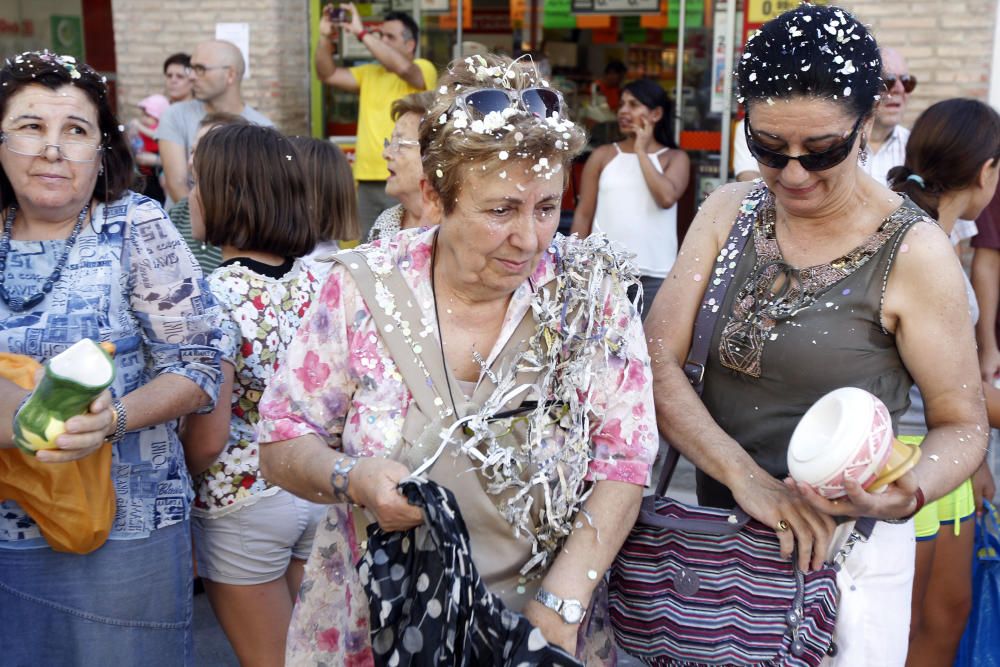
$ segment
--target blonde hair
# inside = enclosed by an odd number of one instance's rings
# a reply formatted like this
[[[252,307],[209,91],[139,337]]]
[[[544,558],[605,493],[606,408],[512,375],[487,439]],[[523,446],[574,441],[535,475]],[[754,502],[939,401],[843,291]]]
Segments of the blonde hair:
[[[477,89],[501,89],[517,91],[533,87],[549,87],[529,61],[491,54],[483,54],[453,61],[440,81],[438,95],[421,122],[419,134],[424,171],[428,182],[440,197],[444,214],[450,214],[454,209],[466,174],[474,169],[478,173],[492,173],[533,162],[530,168],[542,179],[560,175],[565,185],[571,162],[583,149],[587,138],[583,129],[567,119],[552,116],[544,119],[527,112],[508,112],[486,119],[493,122],[474,121],[456,106],[457,97]]]

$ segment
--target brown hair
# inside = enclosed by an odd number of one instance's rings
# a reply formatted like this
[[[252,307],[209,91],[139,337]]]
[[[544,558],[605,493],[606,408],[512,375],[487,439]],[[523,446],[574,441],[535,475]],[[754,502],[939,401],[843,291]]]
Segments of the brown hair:
[[[206,114],[199,122],[198,128],[210,127],[226,125],[248,125],[252,123],[241,115],[228,112],[219,111],[215,111]]]
[[[272,128],[248,125],[223,125],[210,130],[201,140],[194,157],[194,167],[203,210],[206,241],[214,245],[229,245],[241,250],[261,251],[288,257],[300,257],[312,251],[318,241],[319,233],[306,209],[307,191],[302,164],[289,140]]]
[[[341,150],[331,142],[313,138],[297,136],[289,138],[302,163],[307,186],[307,208],[320,235],[319,241],[356,239],[360,233],[357,217],[357,207],[355,187],[351,167]]]
[[[445,214],[453,213],[465,174],[474,167],[479,173],[492,173],[530,161],[534,163],[532,169],[547,179],[559,171],[566,184],[571,161],[583,150],[586,139],[583,129],[565,119],[543,118],[522,112],[504,117],[503,125],[494,131],[477,129],[465,115],[456,110],[456,101],[459,96],[476,89],[496,88],[516,91],[531,87],[548,87],[530,63],[494,54],[483,54],[453,61],[440,81],[441,86],[434,102],[421,122],[419,135],[425,174],[429,183],[438,194]],[[549,165],[542,169],[534,169],[543,164]]]
[[[392,103],[391,110],[391,117],[393,121],[398,121],[400,117],[408,113],[415,113],[422,117],[426,114],[429,108],[433,105],[435,98],[435,93],[431,91],[425,91],[417,93],[412,93],[396,100]]]
[[[992,159],[994,166],[1000,157],[1000,117],[994,109],[978,100],[955,98],[936,103],[928,108],[917,118],[907,142],[905,163],[890,170],[888,176],[891,188],[910,197],[914,202],[935,219],[939,216],[938,207],[941,195],[950,191],[960,190],[974,184],[984,163]]]
[[[79,88],[96,107],[102,148],[97,157],[105,171],[96,181],[92,197],[107,202],[121,198],[128,189],[137,185],[137,176],[133,154],[120,124],[111,107],[105,79],[88,65],[76,62],[72,57],[43,52],[26,52],[8,59],[0,72],[0,118],[6,114],[8,101],[27,86],[40,85],[55,90],[67,85]],[[7,207],[17,199],[10,181],[5,172],[0,168],[0,206]]]

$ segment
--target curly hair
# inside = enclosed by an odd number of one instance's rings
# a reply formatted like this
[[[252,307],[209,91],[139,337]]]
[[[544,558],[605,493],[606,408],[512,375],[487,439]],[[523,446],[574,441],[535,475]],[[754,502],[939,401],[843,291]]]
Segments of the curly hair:
[[[439,196],[445,215],[454,210],[466,174],[474,169],[479,173],[493,174],[520,166],[547,179],[559,173],[566,184],[571,161],[583,150],[586,140],[584,130],[569,120],[555,115],[543,118],[521,109],[512,108],[487,114],[484,119],[471,119],[457,104],[460,96],[479,89],[497,89],[516,91],[534,87],[549,87],[529,62],[492,54],[485,54],[452,61],[441,80],[436,98],[421,122],[419,133],[421,153],[427,181]]]
[[[96,107],[102,147],[100,158],[105,173],[96,182],[92,197],[104,201],[115,201],[136,184],[137,175],[133,155],[123,130],[111,106],[105,79],[88,65],[76,62],[72,57],[42,52],[26,52],[8,59],[0,72],[0,117],[5,116],[10,99],[29,86],[38,85],[54,90],[70,85],[80,89]],[[0,206],[6,207],[17,200],[8,176],[0,169]]]

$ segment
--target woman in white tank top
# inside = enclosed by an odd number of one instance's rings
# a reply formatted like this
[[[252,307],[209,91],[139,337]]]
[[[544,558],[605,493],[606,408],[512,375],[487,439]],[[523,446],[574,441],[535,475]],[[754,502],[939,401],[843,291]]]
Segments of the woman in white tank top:
[[[688,155],[676,148],[671,136],[671,115],[670,103],[664,90],[652,80],[642,79],[629,83],[623,90],[618,116],[619,127],[626,138],[623,142],[598,147],[590,156],[583,171],[578,202],[571,231],[583,237],[599,231],[636,254],[635,263],[641,274],[644,293],[642,315],[646,314],[660,285],[672,266],[677,255],[676,204],[687,188],[690,169]]]

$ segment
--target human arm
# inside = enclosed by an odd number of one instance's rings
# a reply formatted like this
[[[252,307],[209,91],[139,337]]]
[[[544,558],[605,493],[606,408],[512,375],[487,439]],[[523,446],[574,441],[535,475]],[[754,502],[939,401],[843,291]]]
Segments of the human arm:
[[[164,174],[164,186],[168,194],[173,201],[179,201],[188,196],[190,191],[187,168],[187,156],[184,146],[169,140],[161,139],[159,143],[159,152]]]
[[[161,165],[160,156],[156,153],[148,151],[142,151],[136,154],[136,161],[139,166],[152,167],[156,167]]]
[[[715,259],[728,236],[750,184],[723,185],[705,201],[693,222],[674,266],[658,292],[645,323],[653,371],[658,428],[675,448],[704,473],[717,480],[731,491],[737,504],[752,517],[769,526],[777,526],[783,519],[792,529],[778,533],[782,555],[790,557],[797,542],[800,568],[819,567],[824,559],[834,526],[832,520],[804,503],[798,495],[760,467],[741,446],[716,423],[695,392],[682,369],[691,347],[694,324],[709,278],[713,273]]]
[[[980,314],[976,324],[976,338],[979,346],[978,350],[981,376],[984,381],[991,383],[1000,377],[1000,351],[996,337],[996,327],[998,304],[1000,300],[1000,248],[976,247],[973,257],[971,271],[971,279],[978,303]]]
[[[341,7],[346,7],[351,14],[351,20],[346,25],[346,29],[359,39],[379,63],[387,70],[398,76],[412,87],[418,90],[427,90],[429,82],[425,78],[424,73],[414,60],[387,44],[377,35],[366,31],[354,3],[344,3]]]
[[[578,234],[579,238],[585,238],[592,233],[592,226],[598,195],[600,174],[611,158],[611,152],[615,150],[612,145],[605,145],[594,150],[588,158],[584,166],[581,177],[579,195],[570,232]]]
[[[731,139],[733,147],[733,173],[735,174],[736,180],[740,182],[753,180],[760,177],[759,166],[756,160],[750,152],[747,144],[744,127],[745,119],[739,122],[735,127]]]
[[[661,162],[662,174],[651,161],[657,159],[649,155],[649,146],[653,136],[653,124],[646,116],[639,116],[636,134],[635,149],[644,181],[654,201],[662,208],[666,209],[675,205],[687,188],[690,175],[690,164],[688,156],[681,150],[670,150],[662,158],[666,162]]]
[[[321,14],[319,30],[320,36],[314,54],[314,65],[319,79],[328,85],[349,92],[357,93],[360,88],[358,83],[350,69],[337,66],[335,60],[335,38],[337,27],[330,19],[327,9],[333,5],[328,5]]]
[[[231,362],[224,360],[221,364],[221,380],[219,390],[219,397],[212,411],[208,413],[188,415],[183,422],[180,435],[189,472],[193,475],[199,474],[209,468],[226,446],[228,441],[232,416],[232,403],[234,379],[234,368]]]

